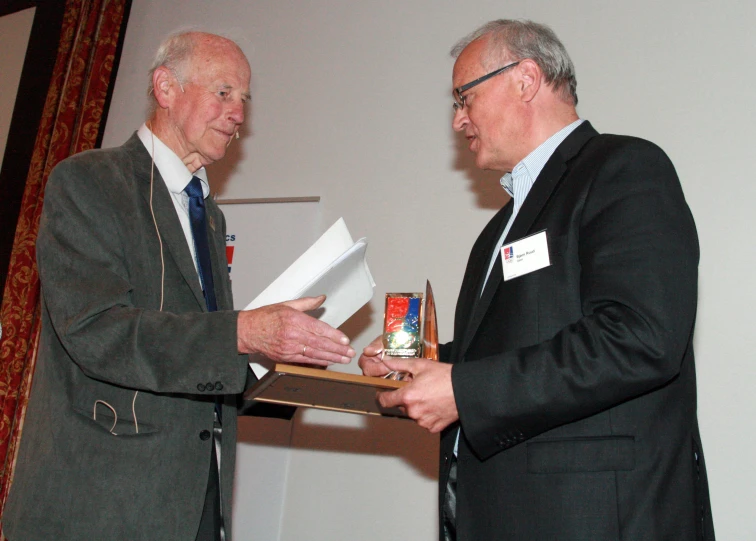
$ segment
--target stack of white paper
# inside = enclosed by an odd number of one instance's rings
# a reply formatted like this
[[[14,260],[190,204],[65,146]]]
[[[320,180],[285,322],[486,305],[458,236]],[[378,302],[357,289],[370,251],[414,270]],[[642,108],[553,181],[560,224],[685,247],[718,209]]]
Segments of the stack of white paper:
[[[247,310],[303,297],[326,295],[326,302],[312,315],[334,327],[338,327],[372,298],[375,285],[366,260],[367,239],[363,238],[354,243],[342,217],[340,218],[300,257],[245,308]],[[256,356],[250,364],[258,379],[269,370],[271,363],[261,356]]]

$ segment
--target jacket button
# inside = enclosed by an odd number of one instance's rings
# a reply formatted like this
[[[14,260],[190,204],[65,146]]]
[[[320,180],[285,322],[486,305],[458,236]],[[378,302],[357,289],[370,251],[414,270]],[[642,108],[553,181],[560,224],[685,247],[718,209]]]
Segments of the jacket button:
[[[211,433],[207,430],[202,430],[199,435],[200,439],[204,441],[208,440],[211,437]]]
[[[213,391],[214,387],[214,385],[212,382],[208,382],[205,386],[205,390],[206,390],[209,392]]]
[[[223,388],[223,386],[221,382],[216,382],[214,387],[216,391],[221,391]]]
[[[197,386],[198,391],[203,392],[204,392],[206,388],[204,384],[200,383]]]

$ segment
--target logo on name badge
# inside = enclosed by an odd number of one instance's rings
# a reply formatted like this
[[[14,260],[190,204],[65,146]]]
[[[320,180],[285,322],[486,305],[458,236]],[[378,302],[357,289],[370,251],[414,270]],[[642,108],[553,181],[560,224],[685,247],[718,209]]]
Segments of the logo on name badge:
[[[514,256],[513,249],[512,245],[508,247],[504,248],[504,257],[506,261],[511,260]]]

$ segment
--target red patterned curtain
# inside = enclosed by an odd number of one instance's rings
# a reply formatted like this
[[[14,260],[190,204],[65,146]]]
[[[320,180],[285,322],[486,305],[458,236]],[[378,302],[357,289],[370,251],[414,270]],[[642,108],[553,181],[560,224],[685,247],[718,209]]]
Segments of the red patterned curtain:
[[[108,90],[114,76],[113,69],[120,36],[125,27],[130,0],[67,0],[55,66],[37,135],[32,160],[28,173],[0,313],[2,336],[0,342],[0,510],[1,515],[12,479],[16,455],[35,366],[40,327],[40,287],[35,258],[35,247],[45,187],[50,171],[58,162],[71,155],[94,147],[100,131]]]

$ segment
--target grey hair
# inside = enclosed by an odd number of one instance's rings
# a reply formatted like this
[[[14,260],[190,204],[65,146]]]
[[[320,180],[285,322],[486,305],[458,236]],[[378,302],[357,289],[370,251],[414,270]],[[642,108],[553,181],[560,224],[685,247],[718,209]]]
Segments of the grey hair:
[[[187,82],[188,70],[193,51],[194,51],[196,30],[188,30],[176,33],[169,36],[160,44],[149,72],[148,95],[152,96],[152,108],[155,106],[153,79],[154,71],[160,67],[166,67],[173,73],[181,85]]]
[[[492,69],[507,60],[531,59],[539,66],[544,75],[546,83],[552,86],[560,95],[562,99],[576,106],[578,102],[577,85],[574,66],[564,46],[553,31],[545,25],[526,20],[511,20],[501,19],[488,22],[457,42],[451,50],[451,56],[456,59],[469,44],[483,37],[488,37],[486,52],[481,60],[486,67]]]

